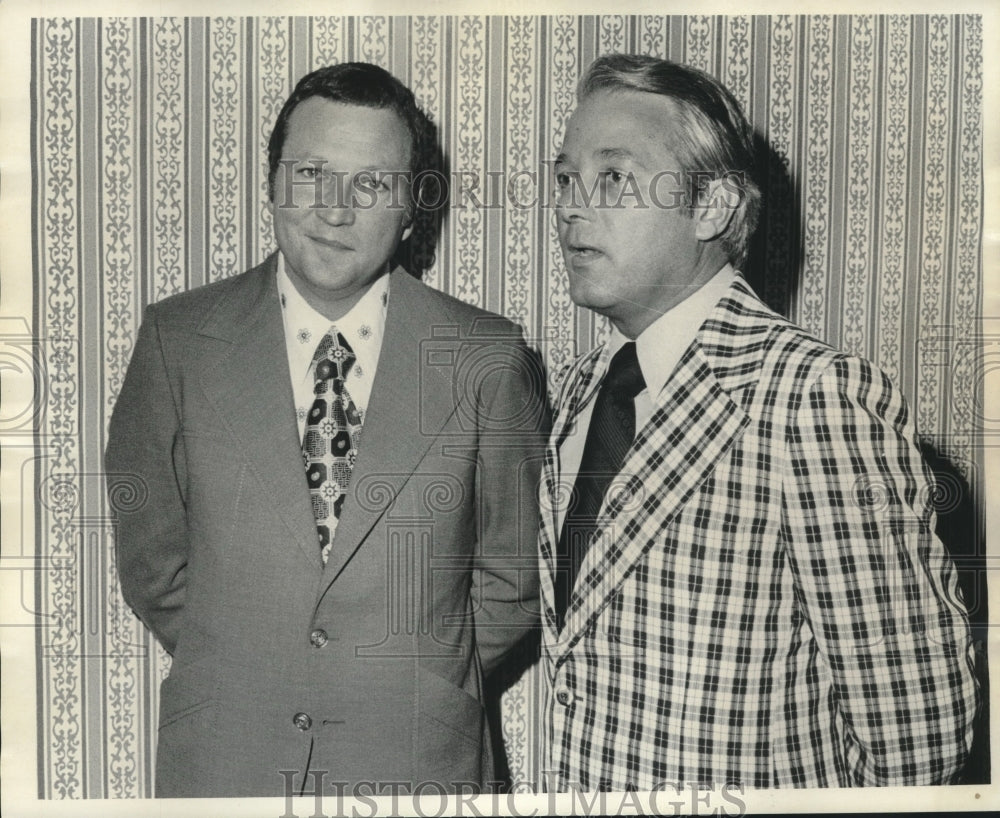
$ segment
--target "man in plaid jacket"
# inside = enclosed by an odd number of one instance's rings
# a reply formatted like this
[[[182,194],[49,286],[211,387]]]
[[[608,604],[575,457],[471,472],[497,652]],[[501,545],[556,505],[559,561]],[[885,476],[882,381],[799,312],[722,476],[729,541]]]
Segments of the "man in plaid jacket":
[[[935,536],[930,478],[916,447],[914,425],[901,395],[871,362],[836,351],[765,307],[734,268],[743,261],[758,215],[760,194],[752,180],[752,131],[732,95],[705,73],[654,58],[613,55],[594,62],[582,82],[556,166],[558,228],[574,301],[611,319],[612,340],[573,363],[562,381],[542,485],[543,656],[548,683],[546,785],[551,789],[654,790],[674,785],[777,787],[928,784],[953,781],[969,752],[976,701],[970,635],[953,565]]]

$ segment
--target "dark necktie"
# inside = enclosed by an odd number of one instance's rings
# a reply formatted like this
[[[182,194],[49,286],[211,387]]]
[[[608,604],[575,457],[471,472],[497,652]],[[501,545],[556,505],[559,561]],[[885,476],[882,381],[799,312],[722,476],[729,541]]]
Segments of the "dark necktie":
[[[313,358],[315,377],[315,399],[307,416],[302,446],[307,478],[323,562],[327,561],[356,457],[362,424],[359,413],[346,388],[346,378],[356,359],[353,351],[342,335],[331,330],[321,339]]]
[[[635,436],[635,396],[645,388],[634,342],[628,342],[611,359],[607,373],[597,395],[570,506],[564,520],[557,550],[557,566],[555,582],[556,610],[560,631],[579,568],[597,528],[597,520],[604,496],[609,484],[618,473]]]

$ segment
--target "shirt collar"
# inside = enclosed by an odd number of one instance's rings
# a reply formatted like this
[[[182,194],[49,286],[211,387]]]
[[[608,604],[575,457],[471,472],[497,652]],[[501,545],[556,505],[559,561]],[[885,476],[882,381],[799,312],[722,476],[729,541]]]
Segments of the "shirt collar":
[[[343,316],[335,322],[330,321],[309,304],[294,285],[288,275],[283,254],[278,253],[277,285],[280,299],[293,378],[300,378],[309,372],[315,351],[322,337],[333,327],[344,336],[354,352],[359,365],[371,371],[375,371],[384,331],[390,277],[387,271],[375,281],[357,303]]]
[[[655,320],[635,339],[637,355],[649,395],[655,399],[663,388],[686,349],[694,340],[702,324],[728,290],[737,274],[734,268],[728,263],[703,286]],[[609,358],[629,340],[615,328],[612,328],[608,352]]]

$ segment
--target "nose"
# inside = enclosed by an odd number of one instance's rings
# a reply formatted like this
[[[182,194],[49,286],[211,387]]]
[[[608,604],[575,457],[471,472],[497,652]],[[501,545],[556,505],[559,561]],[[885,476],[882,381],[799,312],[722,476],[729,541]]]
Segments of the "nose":
[[[579,208],[564,208],[557,205],[557,216],[560,222],[567,225],[583,220],[583,216],[581,212],[579,212]]]
[[[326,171],[312,182],[320,186],[316,192],[321,197],[312,201],[309,206],[317,215],[319,219],[331,226],[340,226],[353,224],[355,217],[354,208],[356,204],[353,198],[354,191],[347,173]]]
[[[566,224],[583,219],[585,212],[585,205],[580,196],[579,186],[580,182],[577,174],[562,174],[556,179],[555,202],[557,217],[560,222]]]
[[[342,203],[329,204],[316,210],[320,219],[331,226],[349,226],[353,224],[355,220],[355,214],[354,209],[350,202]]]
[[[326,184],[323,195],[323,206],[317,209],[318,217],[330,226],[349,226],[355,222],[355,203],[352,198],[353,190],[351,186],[340,184],[336,185]]]
[[[556,212],[558,223],[564,225],[568,225],[585,220],[585,209],[581,204],[570,199],[567,204],[557,199],[556,208]]]

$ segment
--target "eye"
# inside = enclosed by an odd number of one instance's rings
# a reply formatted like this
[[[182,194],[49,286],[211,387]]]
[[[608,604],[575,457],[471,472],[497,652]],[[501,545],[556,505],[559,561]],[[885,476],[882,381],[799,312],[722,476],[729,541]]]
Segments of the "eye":
[[[362,171],[355,175],[355,185],[367,190],[373,190],[386,191],[390,189],[390,174],[373,171]]]
[[[319,168],[313,165],[303,165],[296,168],[296,175],[308,179],[314,179],[321,176],[322,172]]]
[[[617,169],[609,169],[602,172],[603,179],[610,182],[615,185],[618,185],[625,181],[627,174]]]
[[[554,175],[555,183],[558,192],[566,192],[578,187],[581,183],[581,179],[580,172],[575,170],[559,170]]]

